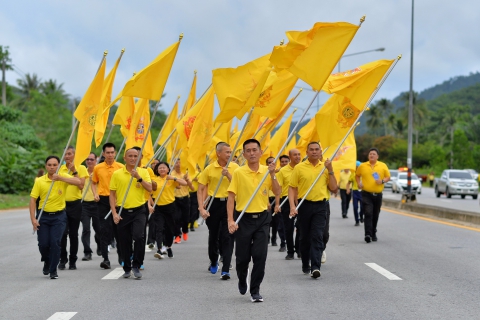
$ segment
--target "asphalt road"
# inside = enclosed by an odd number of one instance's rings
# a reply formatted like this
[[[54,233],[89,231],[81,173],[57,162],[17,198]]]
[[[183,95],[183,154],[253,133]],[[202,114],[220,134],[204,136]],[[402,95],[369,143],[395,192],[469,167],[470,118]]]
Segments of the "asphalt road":
[[[321,268],[322,275],[317,281],[302,274],[300,260],[285,261],[285,253],[278,252],[278,247],[269,247],[265,279],[261,287],[264,303],[251,304],[248,294],[242,297],[237,291],[237,278],[234,269],[230,281],[222,281],[219,274],[213,275],[207,271],[207,227],[200,226],[187,242],[174,245],[174,259],[155,260],[152,252],[147,252],[142,280],[122,279],[101,280],[112,271],[99,269],[100,257],[95,256],[92,262],[78,261],[76,271],[59,271],[59,280],[51,280],[43,274],[36,239],[32,234],[27,210],[0,212],[0,265],[3,272],[0,294],[0,319],[136,319],[319,319],[477,319],[480,312],[480,249],[480,228],[467,229],[392,213],[385,209],[381,214],[378,230],[379,242],[366,244],[363,239],[363,227],[354,227],[351,208],[348,219],[341,219],[340,202],[334,198],[331,202],[332,213],[330,241],[327,246],[327,262]],[[62,315],[58,312],[74,312]],[[114,262],[112,268],[120,267]],[[388,280],[397,277],[402,280]]]
[[[439,198],[436,197],[435,193],[433,188],[422,187],[422,194],[416,195],[417,203],[422,204],[441,207],[450,209],[467,211],[476,213],[480,215],[480,209],[479,200],[473,200],[471,196],[467,196],[463,200],[460,195],[455,195],[448,199],[444,194]],[[393,193],[391,189],[385,189],[383,195],[384,198],[401,200],[402,196],[401,194]]]

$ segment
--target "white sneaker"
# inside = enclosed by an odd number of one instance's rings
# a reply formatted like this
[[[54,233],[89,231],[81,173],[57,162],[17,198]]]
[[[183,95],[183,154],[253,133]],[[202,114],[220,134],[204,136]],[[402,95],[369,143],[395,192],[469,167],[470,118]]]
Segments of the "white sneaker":
[[[327,252],[323,251],[321,259],[321,263],[324,264],[326,261],[326,253]]]
[[[161,246],[163,247],[160,249],[161,254],[167,254],[167,248],[165,246]]]

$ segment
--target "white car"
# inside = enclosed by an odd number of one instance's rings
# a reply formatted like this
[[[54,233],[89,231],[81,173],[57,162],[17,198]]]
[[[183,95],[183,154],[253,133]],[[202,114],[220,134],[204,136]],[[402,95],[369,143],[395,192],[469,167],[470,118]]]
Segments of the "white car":
[[[400,172],[398,175],[397,179],[393,182],[392,188],[392,192],[395,193],[406,193],[407,189],[407,172]],[[416,174],[412,172],[411,177],[411,182],[412,192],[414,192],[417,194],[421,194],[422,189],[422,185],[420,180]]]
[[[389,170],[390,172],[390,180],[384,184],[384,187],[387,188],[393,188],[394,181],[397,179],[398,174],[398,170]]]
[[[464,169],[467,171],[471,174],[473,179],[476,180],[478,180],[478,174],[476,170],[472,169]]]

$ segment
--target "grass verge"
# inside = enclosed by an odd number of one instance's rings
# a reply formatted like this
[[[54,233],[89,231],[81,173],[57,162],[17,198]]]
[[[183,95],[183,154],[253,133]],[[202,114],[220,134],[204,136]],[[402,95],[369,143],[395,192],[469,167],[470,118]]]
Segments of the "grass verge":
[[[14,208],[27,207],[29,203],[30,196],[25,194],[25,195],[2,194],[1,194],[0,195],[0,210],[5,209],[10,209]]]

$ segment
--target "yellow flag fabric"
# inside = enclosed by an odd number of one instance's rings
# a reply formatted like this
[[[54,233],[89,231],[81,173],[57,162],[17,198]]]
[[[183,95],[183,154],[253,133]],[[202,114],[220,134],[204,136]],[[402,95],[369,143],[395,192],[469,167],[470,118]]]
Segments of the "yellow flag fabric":
[[[284,153],[287,154],[288,154],[289,151],[293,149],[296,149],[297,144],[296,139],[296,135],[293,135],[291,140],[289,142],[286,148]]]
[[[128,133],[125,151],[135,146],[142,147],[144,140],[147,139],[144,148],[142,152],[143,157],[141,165],[145,166],[146,164],[154,155],[153,147],[150,133],[146,136],[147,131],[150,125],[150,116],[149,99],[139,99],[136,104],[136,111],[132,121],[131,127]]]
[[[356,144],[354,135],[354,131],[352,131],[347,138],[338,151],[333,159],[332,163],[335,174],[338,182],[339,180],[340,171],[345,169],[349,169],[355,171],[356,167],[356,157],[357,159],[356,150]],[[332,160],[333,154],[338,147],[341,141],[329,147],[323,155],[323,159],[326,160],[327,158]]]
[[[180,42],[180,40],[169,47],[153,60],[150,64],[140,71],[126,83],[122,91],[122,96],[130,96],[153,100],[159,100],[163,94],[164,88],[170,73]]]
[[[255,105],[253,113],[273,119],[277,117],[281,111],[287,99],[295,85],[298,79],[298,78],[285,69],[278,72],[271,72]]]
[[[123,97],[117,110],[112,123],[116,125],[121,125],[120,130],[124,138],[126,138],[130,129],[133,117],[135,113],[135,103],[133,97]]]
[[[306,154],[307,149],[309,142],[319,141],[318,131],[317,133],[316,126],[315,117],[314,117],[310,119],[310,120],[307,124],[298,131],[298,135],[300,136],[299,140],[297,142],[297,148],[300,152],[303,158]]]
[[[236,68],[224,68],[216,69],[212,71],[213,76],[212,81],[220,108],[220,112],[214,122],[227,122],[236,116],[239,120],[243,117],[242,110],[247,110],[255,105],[256,100],[260,94],[264,84],[267,79],[270,72],[270,64],[269,60],[270,54],[263,56]]]
[[[317,129],[321,143],[325,147],[331,146],[341,140],[352,126],[357,119],[361,111],[365,108],[373,93],[392,64],[395,60],[379,60],[346,72],[332,75],[326,83],[329,93],[334,93],[315,116],[316,119]]]
[[[293,112],[282,125],[275,133],[273,137],[268,145],[270,150],[274,157],[276,157],[279,153],[281,148],[287,140],[293,116]],[[282,151],[282,155],[286,153]]]
[[[74,114],[75,118],[79,121],[76,146],[76,153],[74,163],[77,168],[88,156],[90,154],[92,141],[95,127],[95,120],[100,104],[105,74],[106,63],[106,59],[104,58],[98,71],[77,108]]]
[[[194,122],[190,133],[188,133],[189,138],[188,143],[188,161],[191,167],[195,168],[197,164],[202,168],[204,167],[206,156],[210,149],[210,144],[212,137],[214,127],[213,123],[214,103],[214,92],[213,87],[211,87],[197,103],[194,108],[197,109],[195,115],[191,114],[186,123]],[[185,131],[188,128],[184,125]]]
[[[176,103],[167,117],[163,126],[161,130],[161,134],[160,138],[158,141],[158,145],[162,145],[166,142],[165,141],[167,138],[175,128],[176,123],[177,125],[178,119],[178,98],[176,102]],[[173,137],[170,138],[171,142]]]
[[[239,138],[237,149],[242,147],[243,142],[247,140],[252,138],[256,138],[258,140],[257,138],[258,132],[256,136],[255,134],[257,130],[261,124],[260,120],[261,122],[260,116],[252,113],[246,124],[244,126],[245,128],[241,137],[240,136],[241,130],[236,134],[234,135],[236,139],[231,138],[232,148],[233,148]]]
[[[119,57],[116,62],[114,66],[104,81],[102,96],[99,109],[98,107],[95,125],[95,142],[97,148],[100,145],[103,139],[109,116],[112,92],[116,73],[121,57]]]
[[[286,69],[296,76],[312,86],[313,89],[317,91],[321,89],[330,74],[350,43],[360,26],[344,22],[328,23],[319,22],[314,25],[312,29],[303,32],[297,31],[292,31],[286,32],[289,41],[286,45],[276,46],[274,48],[270,60],[273,66],[277,69]]]
[[[231,135],[232,135],[237,132],[238,132],[238,119],[237,119],[233,130],[231,131]]]
[[[197,78],[196,71],[195,73],[191,89],[190,90],[189,95],[184,105],[182,110],[181,117],[182,117],[191,109],[194,104],[196,100],[196,88]]]

